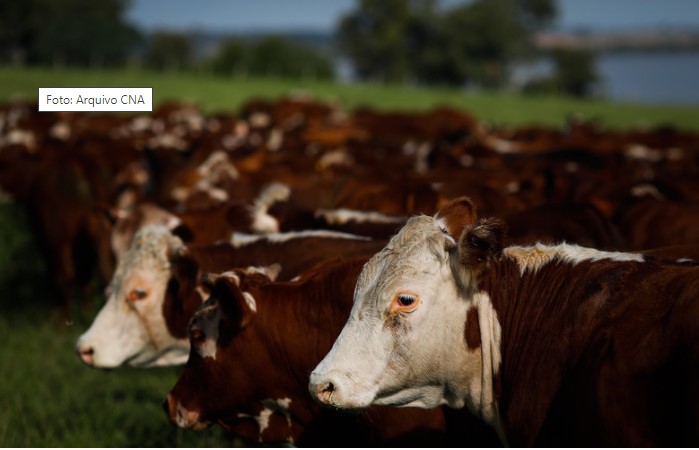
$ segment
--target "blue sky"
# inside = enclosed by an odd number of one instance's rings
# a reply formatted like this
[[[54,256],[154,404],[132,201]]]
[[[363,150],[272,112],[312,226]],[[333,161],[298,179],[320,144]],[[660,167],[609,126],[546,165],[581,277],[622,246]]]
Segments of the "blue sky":
[[[129,19],[137,25],[149,29],[159,28],[186,29],[198,28],[231,31],[289,29],[302,29],[326,31],[332,30],[339,16],[352,9],[356,0],[137,0],[132,0],[132,7],[128,14]],[[699,0],[559,0],[559,26],[563,28],[574,28],[578,27],[610,29],[614,28],[659,27],[663,26],[678,27],[689,26],[699,28]],[[445,0],[451,3],[459,0]]]

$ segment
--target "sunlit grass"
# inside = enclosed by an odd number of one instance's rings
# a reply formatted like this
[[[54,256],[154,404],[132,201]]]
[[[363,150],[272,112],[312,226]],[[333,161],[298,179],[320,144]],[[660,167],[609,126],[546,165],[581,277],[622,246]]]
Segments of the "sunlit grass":
[[[469,92],[462,90],[374,84],[345,84],[310,80],[298,81],[269,78],[227,78],[195,73],[158,73],[133,69],[115,70],[47,69],[35,68],[29,69],[0,67],[0,101],[15,98],[36,99],[39,87],[83,86],[110,86],[153,87],[155,104],[167,99],[176,99],[198,103],[207,111],[220,111],[235,112],[246,101],[252,97],[274,98],[296,92],[306,92],[318,99],[336,102],[347,110],[366,105],[386,110],[426,110],[442,104],[469,111],[479,118],[492,123],[508,125],[539,124],[562,126],[570,115],[598,120],[604,125],[615,128],[646,126],[673,125],[680,128],[699,130],[699,106],[661,105],[610,102],[599,100],[581,100],[552,96],[525,96],[513,93],[483,92]]]

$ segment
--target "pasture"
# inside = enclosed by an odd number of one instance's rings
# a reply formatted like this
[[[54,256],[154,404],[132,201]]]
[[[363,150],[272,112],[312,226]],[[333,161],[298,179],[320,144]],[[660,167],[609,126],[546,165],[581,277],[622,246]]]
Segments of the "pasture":
[[[3,200],[0,206],[0,336],[3,344],[0,348],[0,397],[4,406],[0,409],[0,447],[161,447],[205,447],[228,446],[241,443],[216,426],[199,433],[177,429],[168,423],[161,406],[164,396],[177,380],[180,368],[142,369],[121,368],[107,371],[88,369],[75,354],[75,340],[88,327],[104,300],[96,282],[92,286],[92,302],[79,308],[73,305],[67,320],[54,299],[59,295],[47,280],[47,268],[30,230],[32,221],[23,208]],[[569,115],[575,114],[614,129],[670,125],[687,130],[699,130],[699,108],[662,105],[614,104],[596,100],[586,101],[547,97],[533,97],[496,93],[471,93],[442,89],[419,89],[405,86],[347,85],[313,82],[303,83],[270,79],[230,79],[191,74],[159,74],[137,70],[100,71],[0,68],[0,102],[20,98],[32,100],[41,86],[153,86],[155,105],[166,100],[195,102],[207,113],[222,111],[232,115],[253,96],[274,99],[293,92],[307,92],[314,99],[338,104],[346,111],[366,104],[380,110],[425,111],[442,104],[471,112],[479,119],[494,124],[513,127],[534,123],[561,129]],[[681,171],[685,168],[669,161],[668,168]]]
[[[101,296],[95,296],[95,303],[86,307],[82,314],[75,313],[75,320],[67,321],[48,297],[55,295],[45,281],[44,265],[28,232],[26,217],[19,208],[4,204],[0,208],[0,284],[2,291],[0,298],[0,357],[4,363],[0,367],[0,397],[4,406],[0,409],[0,447],[212,447],[229,446],[236,442],[216,427],[201,434],[177,429],[167,422],[161,407],[165,394],[177,380],[178,370],[170,368],[151,370],[122,369],[111,371],[89,370],[76,356],[74,348],[76,339],[86,329],[102,302]]]
[[[571,114],[590,120],[594,120],[607,127],[620,129],[641,126],[673,125],[685,129],[699,129],[699,107],[672,105],[646,105],[634,103],[613,103],[602,100],[580,100],[550,96],[526,96],[510,93],[486,92],[470,92],[448,89],[372,84],[347,84],[311,81],[302,82],[279,79],[225,78],[187,73],[158,73],[134,69],[113,71],[69,69],[24,69],[0,67],[0,102],[14,98],[35,99],[40,87],[86,86],[122,86],[153,87],[154,103],[158,104],[164,100],[173,99],[198,103],[204,111],[235,111],[251,97],[274,98],[292,93],[306,92],[318,100],[335,102],[343,109],[350,110],[360,106],[369,106],[384,110],[423,111],[440,104],[469,111],[484,121],[499,125],[513,125],[537,124],[560,127]]]

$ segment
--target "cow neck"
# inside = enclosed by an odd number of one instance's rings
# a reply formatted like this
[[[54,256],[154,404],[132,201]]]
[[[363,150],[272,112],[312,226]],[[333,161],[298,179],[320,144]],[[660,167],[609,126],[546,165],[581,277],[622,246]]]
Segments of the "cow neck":
[[[577,364],[590,330],[605,317],[600,306],[612,292],[619,290],[625,275],[634,266],[624,262],[600,261],[593,263],[586,261],[576,264],[554,260],[535,271],[526,271],[522,274],[517,264],[511,258],[503,257],[481,278],[478,291],[488,297],[496,314],[501,330],[501,367],[494,375],[495,394],[509,445],[532,446],[536,441],[562,383],[562,374],[566,367]]]
[[[302,282],[276,283],[249,290],[250,294],[258,301],[255,325],[268,350],[269,356],[280,370],[279,384],[286,385],[291,382],[290,392],[302,392],[302,396],[292,404],[292,408],[299,408],[301,404],[307,405],[307,411],[318,411],[318,405],[306,394],[309,374],[331,348],[347,319],[352,305],[352,297],[357,277],[361,269],[361,264],[355,264],[352,268],[352,273],[340,270],[323,277],[315,276]],[[294,415],[301,415],[300,411],[295,410]]]

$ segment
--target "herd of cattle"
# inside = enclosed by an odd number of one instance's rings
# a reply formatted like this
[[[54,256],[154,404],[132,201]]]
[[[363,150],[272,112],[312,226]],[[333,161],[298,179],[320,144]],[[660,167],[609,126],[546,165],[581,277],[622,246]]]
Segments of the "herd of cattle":
[[[91,368],[146,367],[185,364],[181,377],[164,401],[165,414],[176,426],[197,430],[216,424],[256,443],[284,442],[304,446],[679,445],[699,444],[699,202],[699,134],[667,127],[615,132],[593,122],[570,119],[564,128],[488,126],[465,112],[444,108],[413,114],[358,109],[350,112],[300,96],[271,101],[251,100],[236,114],[202,114],[195,106],[168,102],[151,114],[38,113],[35,105],[13,104],[0,106],[0,196],[25,208],[65,311],[88,296],[95,277],[105,286],[105,304],[75,346],[79,357]]]

